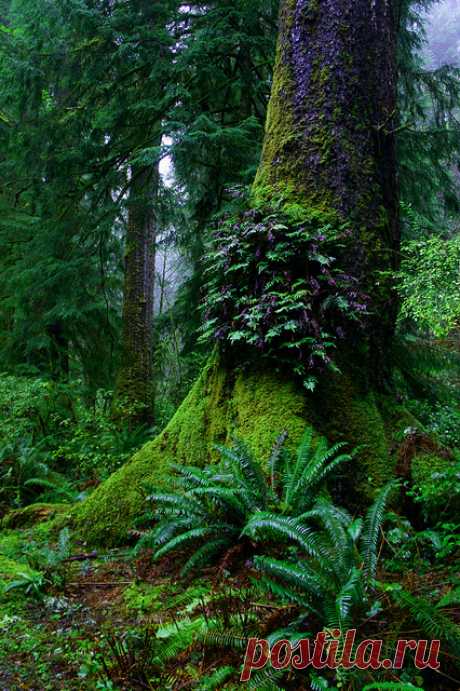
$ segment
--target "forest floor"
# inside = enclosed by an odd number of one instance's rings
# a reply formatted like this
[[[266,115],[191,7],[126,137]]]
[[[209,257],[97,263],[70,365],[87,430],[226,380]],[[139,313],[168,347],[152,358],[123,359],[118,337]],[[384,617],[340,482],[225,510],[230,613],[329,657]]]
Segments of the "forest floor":
[[[197,688],[197,681],[212,673],[227,662],[235,662],[235,667],[228,667],[227,676],[237,668],[243,654],[194,655],[190,655],[187,632],[176,648],[173,638],[181,628],[176,622],[189,624],[189,614],[195,616],[215,584],[216,570],[208,570],[208,576],[185,582],[178,580],[180,565],[168,559],[154,566],[149,553],[136,560],[130,549],[85,554],[73,549],[73,554],[56,566],[46,584],[39,581],[36,593],[27,577],[31,557],[38,550],[43,554],[53,549],[48,542],[46,531],[37,534],[33,529],[0,531],[0,578],[4,578],[1,560],[14,558],[18,572],[9,577],[20,585],[0,596],[0,691],[82,691],[100,689],[131,691],[143,689],[182,689]],[[156,658],[152,644],[160,634],[165,646],[172,644],[171,651]],[[233,581],[236,588],[241,587],[241,578],[237,577]],[[165,630],[159,634],[157,629],[163,625]]]
[[[2,655],[0,663],[0,691],[12,691],[16,689],[27,689],[33,691],[42,691],[50,689],[80,689],[111,688],[104,678],[104,663],[98,647],[107,630],[115,637],[117,631],[124,631],[140,622],[124,605],[124,595],[130,585],[136,583],[135,571],[123,554],[111,553],[90,561],[67,563],[63,574],[64,582],[61,588],[54,588],[45,598],[15,599],[6,614],[0,617],[0,636]]]
[[[225,689],[229,691],[246,688],[238,680],[248,633],[256,629],[261,638],[277,628],[284,629],[293,616],[293,605],[281,606],[269,598],[261,601],[253,584],[254,573],[244,551],[238,547],[232,548],[218,565],[204,570],[199,578],[181,578],[182,555],[153,562],[149,550],[136,557],[132,548],[90,552],[87,545],[55,531],[53,524],[44,522],[32,528],[0,531],[0,691],[139,691],[146,689],[164,691]],[[404,574],[380,573],[387,583],[400,581],[408,591],[418,595],[438,591],[440,596],[447,596],[460,581],[458,562],[455,558],[447,569],[419,572],[408,568]],[[429,683],[417,682],[426,690],[458,690],[459,686],[451,675],[452,659],[448,655],[446,673],[436,675]],[[377,624],[386,627],[395,613],[400,618],[399,608],[388,605],[386,595],[380,600],[387,614],[377,614]],[[460,623],[460,610],[456,599],[451,598],[450,612],[453,622]],[[312,687],[299,684],[298,678],[283,683],[283,688],[298,691]]]

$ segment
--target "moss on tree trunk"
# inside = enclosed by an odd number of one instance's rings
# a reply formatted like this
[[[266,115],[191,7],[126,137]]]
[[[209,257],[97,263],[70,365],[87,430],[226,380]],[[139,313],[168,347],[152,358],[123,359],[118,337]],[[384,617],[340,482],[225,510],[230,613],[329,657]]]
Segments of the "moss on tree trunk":
[[[369,500],[373,490],[391,477],[394,468],[389,455],[383,420],[373,393],[361,391],[347,378],[337,378],[315,394],[308,393],[289,379],[273,371],[236,371],[223,365],[217,357],[213,357],[204,369],[188,396],[164,431],[140,450],[131,461],[114,474],[73,512],[74,525],[85,538],[94,543],[112,544],[123,543],[134,524],[134,519],[147,509],[146,496],[148,485],[168,485],[170,463],[204,466],[220,457],[214,445],[231,443],[234,434],[246,441],[260,460],[267,460],[274,443],[282,432],[288,431],[288,446],[295,449],[307,425],[313,425],[319,434],[327,434],[331,441],[347,440],[351,447],[365,445],[345,485],[352,503],[364,503]]]
[[[117,377],[116,389],[113,409],[116,416],[122,417],[136,423],[153,423],[153,331],[156,225],[155,210],[154,206],[159,184],[159,175],[158,166],[141,167],[133,167],[131,184],[126,238],[122,330],[121,362]]]
[[[256,365],[242,370],[212,359],[166,429],[74,511],[76,527],[91,541],[111,543],[122,542],[134,520],[145,508],[145,483],[167,482],[170,462],[202,465],[217,457],[213,444],[229,442],[234,432],[247,441],[260,459],[266,458],[279,433],[287,430],[290,444],[295,447],[308,423],[331,440],[347,439],[351,446],[364,445],[345,480],[351,503],[366,503],[375,489],[394,473],[388,446],[389,435],[375,393],[388,376],[388,357],[395,320],[395,300],[388,276],[395,265],[399,240],[398,207],[394,138],[396,114],[396,74],[395,25],[391,0],[282,0],[279,41],[262,161],[253,190],[254,203],[284,200],[286,206],[317,219],[319,223],[345,224],[350,229],[349,241],[341,259],[369,293],[375,313],[358,348],[347,346],[340,354],[341,376],[325,372],[318,390],[311,395],[274,367]],[[391,409],[391,398],[383,406]]]
[[[361,286],[371,297],[375,318],[369,321],[369,367],[376,382],[381,385],[388,376],[388,353],[393,335],[397,306],[392,284],[392,273],[398,263],[400,237],[395,135],[398,120],[397,105],[396,28],[394,2],[389,0],[285,0],[281,4],[279,40],[261,164],[253,188],[253,198],[256,203],[282,198],[288,208],[303,209],[307,216],[316,217],[321,226],[329,222],[333,228],[342,223],[349,229],[349,239],[340,262],[351,274],[360,278]]]

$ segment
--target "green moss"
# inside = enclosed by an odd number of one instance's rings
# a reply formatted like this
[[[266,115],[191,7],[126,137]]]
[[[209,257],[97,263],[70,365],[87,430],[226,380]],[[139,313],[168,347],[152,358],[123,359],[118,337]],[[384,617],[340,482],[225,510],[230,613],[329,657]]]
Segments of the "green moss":
[[[420,420],[413,415],[407,408],[396,401],[394,396],[384,395],[379,395],[376,399],[384,421],[388,446],[395,447],[401,443],[405,436],[405,431],[409,429],[414,429],[424,433],[425,429]]]
[[[212,445],[221,442],[225,442],[227,438],[227,412],[231,383],[229,379],[229,373],[219,362],[217,356],[213,356],[206,366],[185,402],[176,413],[166,431],[166,435],[171,447],[171,454],[175,462],[193,465],[202,465],[208,461],[210,457],[217,458]]]
[[[390,455],[384,422],[374,394],[371,390],[366,390],[365,384],[351,375],[328,376],[318,393],[315,417],[319,431],[333,442],[344,440],[348,442],[352,448],[361,447],[353,466],[353,474],[347,479],[347,486],[356,503],[365,503],[371,499],[376,490],[394,476],[395,462]]]
[[[10,530],[2,530],[0,533],[0,555],[16,561],[22,553],[22,549],[24,544],[24,536],[22,532]]]
[[[217,459],[216,444],[230,444],[234,435],[247,441],[258,459],[267,458],[278,436],[284,431],[288,431],[290,447],[296,448],[308,423],[331,441],[346,440],[352,448],[362,446],[347,482],[356,505],[367,504],[376,490],[392,477],[395,464],[390,455],[385,424],[374,393],[366,387],[365,378],[357,375],[326,375],[319,390],[312,395],[308,395],[290,379],[274,370],[263,369],[235,370],[226,367],[213,355],[188,396],[164,431],[134,455],[133,459],[108,479],[86,500],[75,507],[71,516],[74,526],[84,539],[94,544],[115,545],[125,541],[135,519],[146,510],[146,485],[167,487],[170,480],[169,468],[172,463],[202,466]]]
[[[289,167],[283,164],[282,170],[274,171],[273,160],[287,160],[283,153],[287,149],[295,149],[295,141],[297,136],[292,109],[292,96],[294,92],[294,85],[289,65],[284,60],[282,41],[278,40],[271,96],[267,112],[266,126],[262,158],[253,187],[253,197],[262,201],[270,189],[268,200],[271,201],[281,193],[285,197],[290,185],[293,191],[295,187],[295,177]],[[284,21],[293,23],[294,10],[287,9]]]
[[[246,440],[257,458],[261,459],[268,458],[271,450],[279,435],[285,430],[288,434],[289,445],[296,448],[305,430],[307,417],[306,412],[306,397],[303,391],[298,388],[290,381],[274,374],[266,372],[256,372],[249,374],[241,371],[236,380],[231,401],[231,412],[232,426],[242,438]]]
[[[68,504],[60,504],[38,503],[26,507],[9,512],[2,520],[0,525],[4,529],[10,529],[30,527],[38,523],[49,520],[58,514],[70,509]]]
[[[193,388],[164,431],[135,454],[131,460],[105,482],[86,500],[75,508],[72,519],[74,526],[91,543],[116,544],[126,539],[128,531],[133,527],[133,519],[145,511],[146,486],[167,484],[169,467],[173,463],[204,465],[210,458],[212,444],[220,440],[224,425],[226,402],[222,399],[225,386],[225,375],[214,356],[206,366]]]
[[[146,507],[145,498],[147,485],[167,486],[169,479],[169,468],[172,463],[203,466],[219,457],[214,445],[230,443],[234,433],[248,442],[259,458],[267,457],[274,442],[281,432],[288,431],[292,445],[296,445],[304,430],[306,423],[305,394],[291,382],[275,373],[238,374],[236,378],[233,372],[225,368],[213,357],[170,423],[160,435],[134,455],[133,459],[108,479],[86,500],[75,507],[72,516],[72,524],[82,536],[91,543],[117,544],[125,540],[135,518],[143,513]]]

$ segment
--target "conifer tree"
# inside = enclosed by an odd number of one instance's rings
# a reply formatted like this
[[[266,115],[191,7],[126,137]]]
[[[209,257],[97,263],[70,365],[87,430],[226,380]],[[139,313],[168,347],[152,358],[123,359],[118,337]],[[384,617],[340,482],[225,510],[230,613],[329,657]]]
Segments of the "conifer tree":
[[[243,237],[264,239],[272,248],[265,261],[281,261],[283,271],[269,280],[285,282],[274,297],[292,305],[291,273],[318,271],[330,261],[317,248],[321,242],[334,240],[333,228],[345,239],[335,247],[345,267],[338,281],[358,280],[357,292],[368,292],[373,314],[358,337],[351,335],[352,349],[339,342],[341,374],[320,376],[320,385],[313,394],[307,394],[274,350],[269,359],[258,354],[259,340],[251,357],[241,348],[231,319],[240,319],[237,306],[227,303],[223,313],[230,316],[223,332],[227,342],[206,366],[197,383],[163,434],[99,489],[78,511],[77,520],[92,539],[116,540],[124,530],[113,517],[114,497],[123,504],[123,522],[142,503],[140,487],[147,478],[158,480],[170,461],[201,464],[208,462],[213,443],[237,432],[261,458],[268,452],[277,436],[285,430],[295,444],[307,421],[332,438],[344,435],[352,443],[365,443],[349,486],[361,502],[392,473],[381,411],[374,390],[383,384],[387,376],[386,357],[394,328],[395,306],[389,273],[394,267],[399,244],[398,195],[396,176],[395,137],[397,122],[396,16],[394,2],[359,0],[282,0],[277,56],[268,112],[263,155],[253,191],[253,209],[221,231],[229,243],[218,247],[213,259],[216,265]],[[213,293],[218,304],[242,281],[251,275],[252,252],[262,252],[256,240],[246,256],[243,248],[235,254],[247,269],[240,270],[231,258],[221,264],[222,282]],[[268,307],[256,304],[262,287],[255,276],[251,307],[252,318],[262,320]],[[330,330],[321,309],[309,322],[314,333]],[[281,325],[297,330],[312,306],[303,303],[301,320],[281,321]],[[313,278],[297,299],[310,292],[312,303],[318,289]],[[276,243],[276,237],[287,243],[284,233],[302,249]],[[304,270],[298,258],[305,256]],[[330,285],[337,283],[329,274]]]

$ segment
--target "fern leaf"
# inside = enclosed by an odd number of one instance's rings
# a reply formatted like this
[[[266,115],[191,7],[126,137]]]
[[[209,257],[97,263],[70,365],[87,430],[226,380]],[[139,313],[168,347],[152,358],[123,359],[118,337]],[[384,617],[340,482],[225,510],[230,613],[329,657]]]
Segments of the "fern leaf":
[[[188,560],[181,571],[181,575],[184,576],[188,575],[192,570],[209,562],[210,558],[223,551],[230,544],[229,539],[217,539],[205,544],[194,553]]]
[[[364,564],[364,572],[368,580],[371,582],[375,580],[377,565],[377,547],[380,529],[383,521],[387,503],[389,496],[399,485],[399,481],[391,481],[381,490],[375,501],[366,514],[363,533],[361,539],[362,556]]]
[[[272,514],[259,512],[250,519],[242,532],[242,535],[247,535],[255,539],[260,535],[265,539],[275,537],[279,539],[291,541],[299,546],[309,555],[320,559],[321,555],[316,545],[316,535],[313,530],[300,524],[296,519]]]
[[[205,526],[193,529],[179,535],[171,540],[165,545],[155,552],[154,558],[158,559],[175,550],[179,547],[185,547],[187,544],[202,540],[206,537],[220,535],[226,530],[230,536],[234,530],[233,526],[226,526],[222,524],[216,524],[218,525]]]

